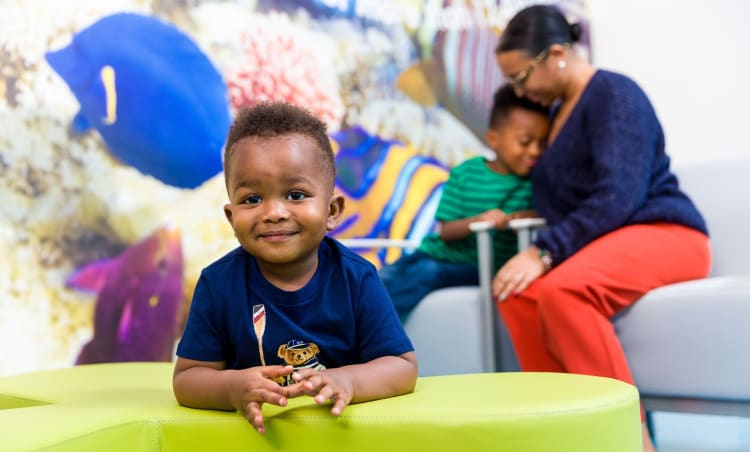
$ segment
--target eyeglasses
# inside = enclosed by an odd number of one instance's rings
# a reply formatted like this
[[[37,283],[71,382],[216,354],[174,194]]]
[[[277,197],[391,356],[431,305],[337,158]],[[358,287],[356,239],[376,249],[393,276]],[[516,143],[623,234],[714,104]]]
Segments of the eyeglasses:
[[[534,68],[538,65],[548,56],[551,46],[541,51],[533,60],[526,69],[522,71],[513,77],[509,78],[509,83],[513,86],[519,88],[523,88],[524,84],[525,84]],[[566,43],[562,46],[566,48],[570,45]]]

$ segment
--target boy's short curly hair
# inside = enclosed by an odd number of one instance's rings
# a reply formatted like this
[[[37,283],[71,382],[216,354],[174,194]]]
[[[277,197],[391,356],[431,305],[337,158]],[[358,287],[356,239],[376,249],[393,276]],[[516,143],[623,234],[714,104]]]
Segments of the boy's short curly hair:
[[[271,138],[294,134],[304,135],[314,143],[318,151],[320,168],[330,180],[331,188],[334,184],[336,172],[334,156],[329,137],[326,132],[326,125],[307,110],[284,102],[263,102],[251,107],[246,107],[239,110],[230,128],[226,142],[224,152],[225,180],[228,173],[228,163],[237,142],[248,137]]]
[[[524,97],[517,96],[510,84],[505,84],[498,88],[494,95],[493,102],[490,112],[488,124],[491,129],[499,125],[508,118],[513,110],[518,108],[539,113],[545,116],[549,115],[549,109]]]

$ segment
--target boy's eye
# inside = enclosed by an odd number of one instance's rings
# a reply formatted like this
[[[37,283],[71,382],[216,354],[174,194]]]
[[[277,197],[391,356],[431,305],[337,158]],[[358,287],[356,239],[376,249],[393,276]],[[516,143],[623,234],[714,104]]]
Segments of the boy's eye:
[[[520,146],[525,147],[529,145],[534,141],[534,137],[527,133],[520,133],[516,135],[515,136],[516,141]]]
[[[259,196],[255,195],[250,195],[242,200],[241,203],[244,204],[256,204],[260,203],[263,199]]]
[[[287,199],[294,201],[299,201],[304,199],[308,196],[307,195],[299,191],[292,191],[287,195]]]

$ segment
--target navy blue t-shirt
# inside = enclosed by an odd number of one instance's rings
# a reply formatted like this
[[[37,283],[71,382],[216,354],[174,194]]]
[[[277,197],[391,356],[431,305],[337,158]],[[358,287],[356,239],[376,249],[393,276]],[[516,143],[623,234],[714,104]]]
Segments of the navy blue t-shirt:
[[[319,247],[319,265],[312,279],[300,290],[289,292],[278,288],[266,280],[261,273],[255,258],[239,247],[205,268],[197,283],[185,329],[177,349],[177,356],[193,360],[215,362],[223,361],[228,369],[241,369],[255,366],[292,364],[298,367],[331,368],[366,362],[387,355],[398,356],[413,349],[374,266],[333,239],[326,237]]]

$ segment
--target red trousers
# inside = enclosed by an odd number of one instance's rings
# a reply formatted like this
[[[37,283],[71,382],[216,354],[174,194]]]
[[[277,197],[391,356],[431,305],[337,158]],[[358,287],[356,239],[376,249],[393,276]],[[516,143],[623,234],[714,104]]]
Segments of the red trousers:
[[[566,372],[609,377],[635,384],[622,348],[610,318],[632,304],[651,289],[668,284],[705,277],[709,273],[711,257],[708,239],[702,232],[674,224],[645,224],[624,227],[598,238],[534,282],[524,291],[497,304],[504,323],[509,331],[521,368],[526,371]]]

